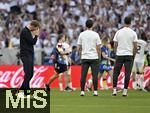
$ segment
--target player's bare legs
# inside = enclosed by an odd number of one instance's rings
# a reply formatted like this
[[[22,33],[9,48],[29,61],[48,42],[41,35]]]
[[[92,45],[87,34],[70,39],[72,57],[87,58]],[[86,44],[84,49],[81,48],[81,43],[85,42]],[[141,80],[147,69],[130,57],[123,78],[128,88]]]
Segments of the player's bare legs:
[[[63,91],[63,87],[62,80],[62,74],[60,74],[58,79],[59,83],[59,90],[62,91]]]
[[[143,74],[144,70],[144,63],[134,62],[133,69],[132,68],[132,73],[133,87],[135,90],[140,89],[140,90],[145,88],[143,87],[144,81],[144,72]]]
[[[71,92],[72,91],[76,90],[76,89],[72,87],[71,74],[71,67],[69,68],[68,69],[65,73],[64,71],[65,84],[66,84],[65,91]]]
[[[50,91],[49,85],[56,79],[59,77],[59,73],[55,72],[55,73],[50,79],[47,85],[46,83],[45,86],[46,91]]]

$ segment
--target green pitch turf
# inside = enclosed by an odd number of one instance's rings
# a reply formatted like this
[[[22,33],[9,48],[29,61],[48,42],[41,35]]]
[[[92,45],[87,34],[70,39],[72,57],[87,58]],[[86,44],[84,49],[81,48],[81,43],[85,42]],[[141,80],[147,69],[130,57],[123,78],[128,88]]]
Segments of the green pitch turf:
[[[50,113],[150,113],[150,93],[142,92],[144,91],[139,91],[129,90],[128,93],[128,97],[122,97],[122,92],[118,93],[119,94],[115,97],[112,97],[111,94],[111,90],[105,91],[99,91],[99,95],[98,97],[94,97],[92,92],[86,92],[84,97],[80,97],[80,93],[79,91],[71,92],[61,92],[57,89],[52,89],[50,93]]]

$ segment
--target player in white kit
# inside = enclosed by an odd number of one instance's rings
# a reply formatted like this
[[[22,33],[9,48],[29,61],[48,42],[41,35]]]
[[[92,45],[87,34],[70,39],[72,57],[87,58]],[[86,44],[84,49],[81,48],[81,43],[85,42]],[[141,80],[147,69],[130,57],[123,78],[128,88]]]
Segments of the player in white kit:
[[[70,92],[70,91],[74,91],[76,89],[72,87],[71,74],[71,68],[70,64],[71,66],[71,61],[70,54],[72,51],[71,47],[68,42],[68,37],[66,35],[62,35],[62,37],[66,38],[65,39],[62,44],[63,51],[64,51],[69,54],[64,55],[64,56],[66,60],[67,67],[67,71],[63,72],[65,73],[60,74],[59,79],[59,85],[60,91],[64,91],[63,90]],[[62,74],[66,75],[64,77],[66,86],[64,90],[63,88],[62,81]]]
[[[134,61],[132,72],[133,86],[134,89],[143,89],[144,77],[143,73],[144,69],[145,54],[145,51],[147,46],[146,39],[147,41],[146,37],[143,36],[143,32],[141,35],[141,40],[140,38],[137,42],[137,52],[135,56]]]

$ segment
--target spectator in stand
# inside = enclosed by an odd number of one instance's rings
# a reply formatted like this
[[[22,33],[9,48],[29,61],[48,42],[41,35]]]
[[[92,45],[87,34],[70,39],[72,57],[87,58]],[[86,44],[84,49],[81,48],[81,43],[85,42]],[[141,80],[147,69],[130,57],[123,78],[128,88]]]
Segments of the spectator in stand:
[[[71,43],[73,42],[73,46],[77,46],[76,42],[75,44],[76,39],[74,39],[74,35],[78,36],[81,31],[85,30],[85,26],[83,24],[87,19],[87,18],[91,17],[94,19],[95,23],[94,31],[98,32],[101,37],[104,33],[105,34],[109,35],[109,37],[113,37],[113,32],[119,29],[123,26],[123,21],[126,16],[132,15],[132,27],[137,33],[139,37],[142,30],[143,31],[148,34],[149,34],[150,30],[150,5],[149,0],[109,0],[111,1],[105,0],[51,0],[1,0],[0,3],[0,36],[5,35],[3,38],[4,43],[9,43],[10,40],[11,42],[12,35],[11,37],[12,32],[16,32],[17,31],[16,26],[18,29],[22,29],[25,26],[29,24],[31,20],[36,19],[38,19],[42,25],[42,29],[46,29],[47,34],[53,35],[55,37],[51,37],[51,41],[55,46],[58,35],[58,34],[63,33],[61,34],[65,33],[69,36],[69,40]],[[43,39],[42,43],[40,43],[39,47],[42,47],[43,44],[45,39]],[[10,47],[7,44],[3,47]]]

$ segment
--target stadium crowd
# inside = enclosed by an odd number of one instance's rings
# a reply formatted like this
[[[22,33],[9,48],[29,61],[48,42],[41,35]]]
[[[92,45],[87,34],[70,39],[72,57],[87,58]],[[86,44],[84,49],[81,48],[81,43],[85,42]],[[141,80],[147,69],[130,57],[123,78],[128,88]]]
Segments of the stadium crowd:
[[[148,0],[1,0],[0,3],[0,48],[4,48],[19,47],[19,34],[22,28],[28,24],[31,20],[35,19],[39,20],[41,24],[41,28],[40,37],[36,46],[38,48],[43,48],[45,56],[49,56],[54,48],[59,34],[64,34],[68,36],[70,45],[73,47],[74,53],[76,52],[77,41],[79,33],[85,29],[85,22],[88,18],[92,18],[95,21],[94,30],[99,33],[101,38],[109,38],[111,41],[116,31],[123,26],[123,20],[126,16],[130,15],[132,18],[132,26],[133,30],[135,30],[139,37],[143,36],[147,37],[149,46],[148,51],[150,55],[150,1]],[[76,58],[78,57],[73,57]]]

